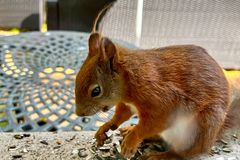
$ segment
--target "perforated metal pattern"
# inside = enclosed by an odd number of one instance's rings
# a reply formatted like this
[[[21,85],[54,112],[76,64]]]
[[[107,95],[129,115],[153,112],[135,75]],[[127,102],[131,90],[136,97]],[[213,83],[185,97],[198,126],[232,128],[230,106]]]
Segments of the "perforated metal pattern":
[[[0,40],[0,131],[46,131],[91,130],[95,130],[107,120],[111,117],[112,110],[107,113],[100,113],[94,116],[86,118],[79,118],[74,113],[75,102],[74,99],[74,88],[75,76],[87,54],[88,48],[87,49],[88,34],[76,32],[52,32],[42,33],[32,32],[10,37],[1,37]]]

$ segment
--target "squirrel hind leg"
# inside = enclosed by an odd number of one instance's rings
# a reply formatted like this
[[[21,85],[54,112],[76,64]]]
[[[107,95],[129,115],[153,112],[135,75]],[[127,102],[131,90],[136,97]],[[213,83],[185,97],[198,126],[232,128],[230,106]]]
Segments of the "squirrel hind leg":
[[[214,144],[216,140],[221,127],[223,124],[225,117],[225,111],[221,105],[214,104],[208,107],[204,107],[206,108],[200,112],[196,114],[191,114],[191,116],[187,117],[186,116],[178,118],[174,125],[162,133],[163,138],[168,142],[174,152],[167,152],[164,154],[158,153],[160,154],[151,157],[157,157],[165,156],[169,156],[169,158],[174,157],[172,153],[176,153],[175,156],[178,155],[181,157],[187,158],[204,153],[209,152],[211,148]]]
[[[195,117],[197,126],[195,133],[195,137],[193,142],[192,140],[192,145],[189,146],[183,150],[180,149],[182,148],[173,148],[175,152],[185,158],[205,153],[209,153],[212,146],[213,146],[217,139],[218,135],[226,117],[225,114],[224,106],[215,104],[209,107],[207,107],[202,111],[198,113]]]

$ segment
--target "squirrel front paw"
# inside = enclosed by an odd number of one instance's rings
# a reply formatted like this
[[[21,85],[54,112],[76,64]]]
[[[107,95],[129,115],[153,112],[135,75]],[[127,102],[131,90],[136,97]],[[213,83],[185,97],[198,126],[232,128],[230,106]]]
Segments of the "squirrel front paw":
[[[135,154],[139,145],[141,142],[141,141],[138,136],[135,130],[134,131],[134,126],[128,129],[128,131],[127,136],[126,134],[122,142],[121,147],[121,153],[125,158],[129,158]]]
[[[131,126],[127,126],[119,129],[120,133],[123,137],[123,138],[133,129],[135,125]]]
[[[114,124],[110,121],[104,124],[104,125],[99,128],[95,135],[95,136],[97,143],[98,148],[99,146],[103,146],[104,142],[108,137],[107,138],[106,131],[107,133],[110,129],[113,130],[114,130],[118,128],[118,126]]]

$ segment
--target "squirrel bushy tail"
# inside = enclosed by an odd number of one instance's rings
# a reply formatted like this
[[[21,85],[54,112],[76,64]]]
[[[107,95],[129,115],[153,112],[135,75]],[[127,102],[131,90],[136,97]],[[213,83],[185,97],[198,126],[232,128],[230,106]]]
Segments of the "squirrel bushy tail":
[[[227,74],[226,75],[226,76],[229,82],[230,86],[231,93],[230,102],[230,109],[227,115],[227,118],[224,125],[224,128],[240,128],[240,75],[236,76],[231,76]]]
[[[97,32],[102,33],[102,28],[98,29],[97,28],[97,24],[99,23],[99,19],[101,19],[101,15],[102,16],[107,12],[109,11],[112,6],[113,6],[116,1],[114,1],[108,4],[109,5],[103,6],[105,7],[101,10],[100,11],[95,19],[93,23],[92,33],[96,33]]]

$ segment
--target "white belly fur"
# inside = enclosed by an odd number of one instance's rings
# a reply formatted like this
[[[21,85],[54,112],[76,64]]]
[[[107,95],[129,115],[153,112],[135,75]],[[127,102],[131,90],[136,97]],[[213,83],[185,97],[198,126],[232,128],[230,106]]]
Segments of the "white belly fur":
[[[180,152],[178,151],[183,151],[191,147],[195,140],[197,133],[198,127],[194,116],[190,115],[192,114],[187,115],[183,114],[185,115],[177,115],[172,122],[172,125],[167,129],[161,133],[160,134],[164,140],[168,143],[173,147],[175,151]]]

